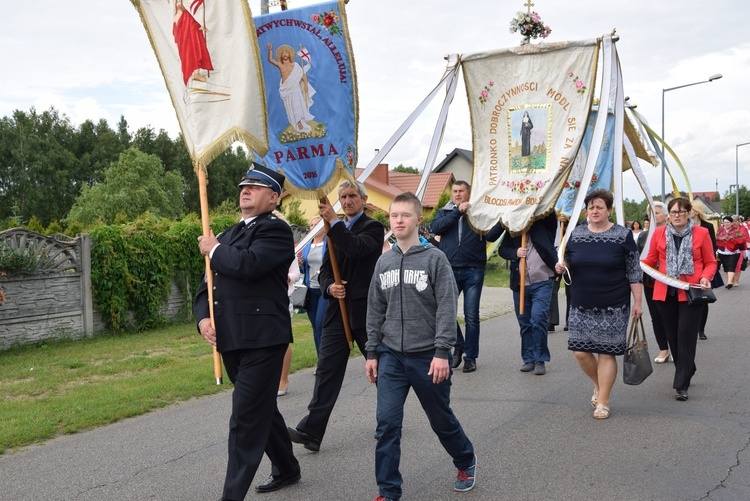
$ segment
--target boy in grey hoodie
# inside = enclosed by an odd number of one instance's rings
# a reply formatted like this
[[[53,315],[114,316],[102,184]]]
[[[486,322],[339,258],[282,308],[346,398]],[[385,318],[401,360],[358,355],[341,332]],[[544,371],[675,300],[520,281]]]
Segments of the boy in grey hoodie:
[[[400,499],[403,480],[399,470],[401,433],[404,403],[410,388],[414,389],[434,431],[458,469],[453,490],[467,491],[472,489],[475,481],[476,459],[472,445],[450,407],[450,353],[456,338],[455,328],[457,289],[450,264],[444,254],[418,235],[418,228],[422,220],[422,206],[418,198],[409,192],[394,197],[390,210],[390,225],[398,243],[378,260],[368,293],[366,374],[371,383],[377,382],[377,416],[376,479],[380,490],[376,500]]]

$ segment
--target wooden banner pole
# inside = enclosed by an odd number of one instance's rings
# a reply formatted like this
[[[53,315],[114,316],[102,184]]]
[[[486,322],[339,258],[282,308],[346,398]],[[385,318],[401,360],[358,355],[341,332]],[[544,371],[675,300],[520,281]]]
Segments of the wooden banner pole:
[[[203,236],[209,236],[210,232],[210,225],[207,195],[207,183],[205,170],[202,166],[198,165],[196,171],[198,178],[202,231]],[[205,272],[207,289],[210,320],[211,327],[215,330],[214,314],[213,303],[213,274],[210,265],[210,258],[205,255]],[[222,362],[220,353],[217,350],[216,346],[213,346],[213,360],[215,381],[217,385],[221,385],[223,381],[222,372]]]
[[[341,285],[341,280],[339,266],[336,253],[335,246],[330,237],[326,236],[328,240],[327,251],[328,249],[334,280],[336,285]],[[353,339],[349,322],[345,298],[341,298],[338,300],[346,337],[350,350],[353,350]],[[327,235],[330,230],[330,223],[324,219],[324,223]],[[320,198],[320,202],[326,204],[331,205],[327,197]]]
[[[526,263],[526,258],[522,257],[519,261],[520,288],[519,314],[523,315],[525,310],[525,285]],[[525,229],[522,233],[521,247],[525,249],[526,248],[527,232]]]

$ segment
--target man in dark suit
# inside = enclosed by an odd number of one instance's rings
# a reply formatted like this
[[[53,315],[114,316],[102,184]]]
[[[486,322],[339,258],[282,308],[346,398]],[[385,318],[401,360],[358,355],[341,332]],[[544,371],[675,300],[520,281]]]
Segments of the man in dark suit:
[[[340,221],[336,213],[328,202],[319,204],[320,214],[331,226],[327,235],[334,247],[338,260],[342,284],[335,285],[329,252],[330,248],[326,252],[319,276],[320,287],[324,297],[328,300],[323,325],[313,397],[308,406],[309,413],[299,423],[296,428],[287,428],[293,442],[303,444],[307,450],[318,451],[343,382],[350,351],[346,340],[339,299],[345,299],[349,323],[353,338],[364,356],[367,337],[366,332],[367,298],[369,286],[376,263],[382,252],[384,229],[382,224],[364,214],[364,206],[367,199],[364,185],[346,181],[339,186],[339,199],[346,217],[345,221]]]
[[[293,236],[289,225],[272,214],[285,180],[285,176],[254,163],[239,184],[242,221],[217,237],[213,235],[198,237],[200,253],[210,257],[214,275],[213,292],[215,329],[211,327],[205,277],[195,294],[194,311],[200,334],[221,353],[227,374],[234,385],[228,444],[228,464],[222,499],[243,501],[265,451],[272,463],[272,474],[265,482],[256,486],[257,492],[270,492],[300,480],[300,466],[294,456],[284,420],[277,407],[276,396],[284,355],[292,338],[292,331],[287,290],[287,273],[294,256]]]

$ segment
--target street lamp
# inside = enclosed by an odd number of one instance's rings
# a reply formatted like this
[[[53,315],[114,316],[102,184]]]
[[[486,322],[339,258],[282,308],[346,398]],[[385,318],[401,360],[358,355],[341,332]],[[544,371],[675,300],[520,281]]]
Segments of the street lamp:
[[[737,144],[736,147],[736,188],[735,192],[736,204],[736,209],[735,214],[739,217],[739,189],[738,166],[738,153],[739,147],[744,146],[750,144],[750,142],[744,142],[746,143]]]
[[[687,87],[711,82],[722,78],[722,74],[714,74],[706,80],[668,88],[662,90],[662,103],[661,109],[662,115],[661,119],[662,123],[661,135],[662,141],[665,141],[665,137],[664,124],[665,120],[664,111],[665,107],[664,105],[665,101],[664,97],[666,92]],[[661,179],[661,201],[665,204],[665,182],[666,162],[662,159]],[[662,158],[665,159],[664,152],[664,145],[662,142],[661,148]]]

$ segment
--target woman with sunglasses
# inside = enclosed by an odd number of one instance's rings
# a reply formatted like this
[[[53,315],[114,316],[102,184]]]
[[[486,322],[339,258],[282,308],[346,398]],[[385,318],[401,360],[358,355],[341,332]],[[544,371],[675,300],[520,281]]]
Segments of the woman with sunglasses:
[[[716,263],[713,247],[709,233],[706,229],[696,225],[689,215],[693,205],[685,198],[677,198],[669,201],[668,208],[670,223],[654,230],[648,256],[642,261],[650,267],[657,267],[660,272],[670,277],[707,289],[711,289],[711,281],[716,271]],[[667,335],[670,350],[674,360],[675,372],[673,387],[676,391],[676,399],[682,401],[688,400],[688,390],[692,376],[696,371],[695,358],[699,327],[703,311],[702,306],[688,304],[686,291],[672,287],[661,281],[657,280],[654,286],[653,298],[660,312]]]

